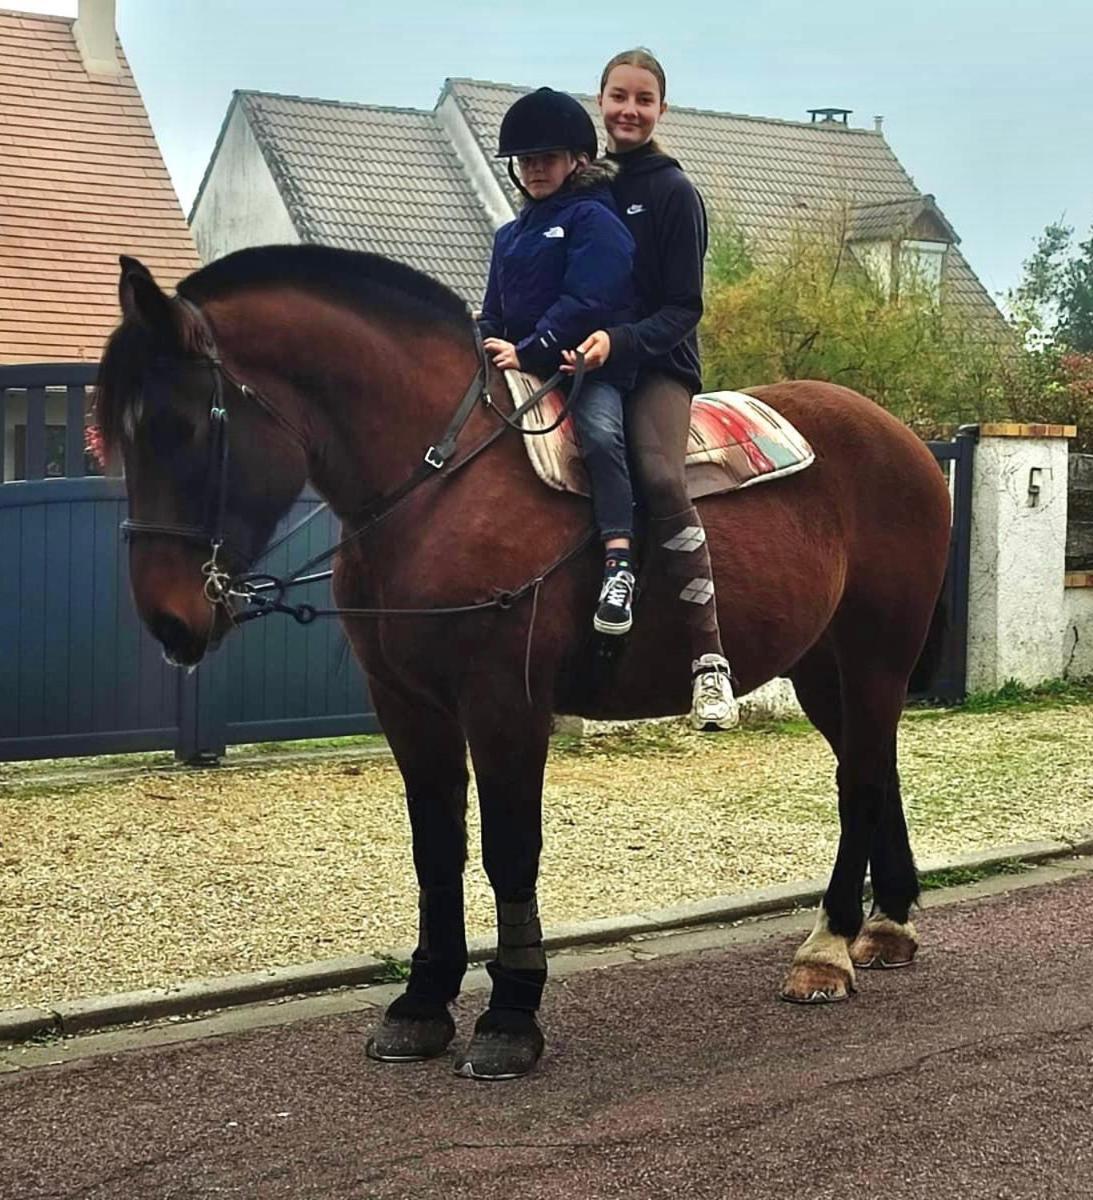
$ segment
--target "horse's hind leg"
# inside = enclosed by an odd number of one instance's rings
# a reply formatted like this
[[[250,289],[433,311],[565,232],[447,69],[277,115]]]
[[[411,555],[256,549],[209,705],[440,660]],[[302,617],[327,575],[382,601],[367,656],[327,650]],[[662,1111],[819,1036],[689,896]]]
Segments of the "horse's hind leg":
[[[412,834],[414,862],[419,885],[419,935],[405,992],[390,1005],[367,1047],[368,1056],[386,1062],[415,1061],[443,1054],[456,1030],[447,1004],[458,995],[467,964],[462,877],[466,856],[466,797],[468,777],[464,734],[453,715],[371,678],[371,695],[404,780]]]
[[[903,810],[895,748],[893,744],[891,773],[880,816],[874,832],[870,854],[870,868],[873,896],[872,910],[850,949],[850,956],[856,967],[889,968],[907,966],[912,963],[918,948],[917,934],[910,920],[910,910],[919,895],[918,880]]]
[[[873,832],[869,856],[873,895],[873,910],[850,949],[850,958],[854,967],[892,967],[910,965],[917,950],[917,935],[908,915],[920,892],[903,811],[894,741],[892,744],[890,777]],[[838,662],[831,647],[821,641],[790,672],[799,701],[807,716],[829,743],[837,758],[842,754],[842,696]]]
[[[860,932],[865,873],[879,825],[888,819],[888,793],[895,766],[895,734],[906,692],[906,672],[886,668],[864,653],[839,655],[842,690],[842,724],[837,777],[839,797],[840,839],[834,869],[819,911],[816,926],[796,954],[781,993],[786,1000],[809,1003],[846,999],[854,988],[854,968],[848,948]]]

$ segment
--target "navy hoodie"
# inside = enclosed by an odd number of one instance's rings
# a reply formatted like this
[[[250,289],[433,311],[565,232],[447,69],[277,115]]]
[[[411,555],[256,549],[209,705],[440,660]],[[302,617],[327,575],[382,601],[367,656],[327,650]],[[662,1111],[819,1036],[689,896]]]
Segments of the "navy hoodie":
[[[483,337],[501,337],[515,344],[522,368],[545,379],[559,368],[562,350],[574,348],[594,331],[638,317],[632,270],[635,243],[617,214],[608,184],[614,169],[597,162],[579,172],[572,183],[548,198],[528,203],[516,219],[496,231],[486,294],[479,323]],[[613,357],[592,377],[627,391],[634,383],[635,367]]]
[[[661,370],[681,380],[693,394],[701,390],[701,368],[696,329],[703,312],[703,261],[708,245],[708,225],[703,200],[676,160],[647,145],[627,153],[608,155],[620,168],[612,187],[619,214],[636,242],[635,279],[639,303],[639,320],[607,328],[611,339],[610,361],[630,370]]]

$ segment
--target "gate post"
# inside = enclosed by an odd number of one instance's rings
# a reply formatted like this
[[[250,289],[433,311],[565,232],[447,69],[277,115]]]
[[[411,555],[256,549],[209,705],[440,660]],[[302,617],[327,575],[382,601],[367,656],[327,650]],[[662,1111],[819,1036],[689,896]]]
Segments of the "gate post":
[[[180,672],[179,697],[179,733],[175,751],[176,760],[192,766],[216,766],[226,750],[225,657],[222,652],[208,656],[194,672]]]
[[[1068,471],[1068,438],[1076,435],[1074,426],[1011,424],[983,424],[974,461],[969,595],[968,690],[995,690],[1011,679],[1028,686],[1061,676],[1063,672],[1064,588]]]

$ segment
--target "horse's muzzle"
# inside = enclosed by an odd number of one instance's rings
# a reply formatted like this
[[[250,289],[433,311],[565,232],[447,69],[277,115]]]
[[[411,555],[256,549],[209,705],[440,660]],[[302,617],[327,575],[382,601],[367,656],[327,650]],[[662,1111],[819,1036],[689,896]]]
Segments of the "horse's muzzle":
[[[200,662],[212,643],[208,631],[197,632],[176,616],[165,612],[156,612],[147,621],[150,632],[163,647],[165,658],[175,666],[194,666]]]

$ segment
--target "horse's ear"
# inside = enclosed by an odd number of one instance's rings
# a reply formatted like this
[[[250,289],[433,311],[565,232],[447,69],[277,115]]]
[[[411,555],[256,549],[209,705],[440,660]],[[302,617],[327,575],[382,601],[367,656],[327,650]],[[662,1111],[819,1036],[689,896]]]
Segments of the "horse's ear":
[[[149,270],[138,260],[125,256],[120,256],[121,274],[119,282],[119,301],[124,317],[139,323],[151,332],[166,340],[174,337],[178,331],[174,310],[169,298],[156,283]]]

